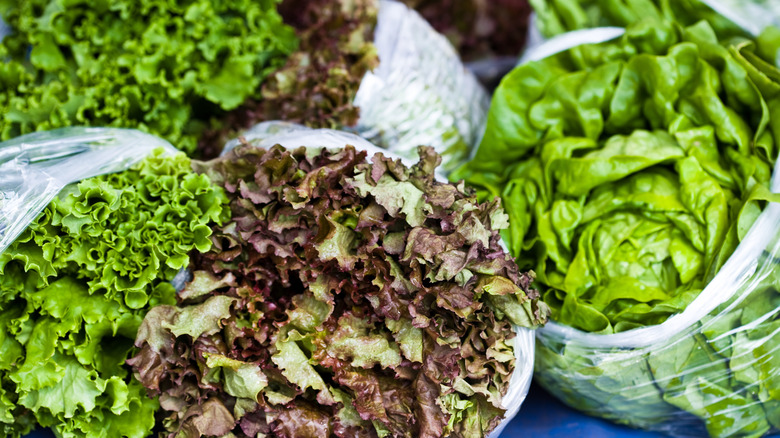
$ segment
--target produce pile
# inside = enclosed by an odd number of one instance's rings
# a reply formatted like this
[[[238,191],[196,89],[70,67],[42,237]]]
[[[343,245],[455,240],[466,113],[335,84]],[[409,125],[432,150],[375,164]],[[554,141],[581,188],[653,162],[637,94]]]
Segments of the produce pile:
[[[711,26],[703,21],[685,28],[665,20],[645,20],[629,27],[621,39],[600,45],[587,45],[517,68],[505,78],[494,97],[485,136],[474,159],[454,175],[478,187],[482,198],[502,197],[511,221],[505,239],[522,268],[534,269],[545,300],[553,309],[553,319],[587,332],[612,333],[660,323],[687,307],[734,250],[770,197],[768,186],[780,142],[779,107],[780,71],[760,58],[767,48],[745,40],[729,47],[720,44]]]
[[[5,437],[19,437],[36,425],[51,426],[59,436],[115,437],[122,436],[145,438],[154,426],[157,401],[149,398],[124,361],[131,355],[136,334],[146,312],[155,305],[175,303],[175,290],[169,282],[180,268],[188,266],[190,253],[211,249],[211,226],[225,221],[229,213],[226,194],[205,176],[194,173],[185,155],[165,156],[159,150],[132,168],[120,173],[92,178],[66,188],[0,258],[0,429]]]
[[[136,128],[165,138],[184,151],[193,152],[201,133],[227,111],[236,108],[248,98],[257,95],[261,84],[268,75],[283,65],[287,56],[295,50],[297,42],[293,29],[285,24],[276,9],[276,1],[237,1],[187,0],[176,2],[153,0],[123,0],[107,2],[77,2],[61,0],[2,0],[0,4],[0,15],[13,30],[0,44],[0,114],[0,141],[31,132],[73,125],[109,126]]]
[[[503,236],[521,268],[535,270],[536,283],[557,324],[538,334],[536,379],[565,402],[588,413],[631,425],[683,436],[761,436],[780,427],[780,394],[776,392],[780,357],[780,311],[776,235],[770,228],[747,244],[759,251],[745,254],[754,270],[732,270],[734,278],[719,281],[734,288],[684,327],[662,323],[686,311],[721,270],[770,202],[780,202],[780,196],[769,189],[780,146],[780,70],[774,66],[779,45],[776,29],[769,29],[754,41],[699,2],[601,2],[534,2],[547,34],[603,24],[627,26],[622,37],[608,43],[583,45],[518,67],[506,77],[494,95],[485,136],[473,160],[450,176],[476,187],[481,200],[501,196],[511,222]],[[710,304],[700,300],[692,311]]]
[[[285,21],[295,29],[300,42],[298,50],[291,54],[284,65],[268,77],[259,95],[249,99],[238,108],[228,113],[218,129],[207,132],[198,143],[202,157],[212,158],[218,156],[226,140],[259,122],[275,120],[283,120],[316,128],[352,127],[357,124],[360,112],[353,102],[361,82],[367,71],[377,68],[379,61],[373,41],[379,5],[379,0],[284,0],[278,9]]]
[[[532,363],[538,383],[566,403],[593,416],[677,436],[760,437],[780,431],[780,26],[780,10],[771,0],[236,0],[115,0],[0,0],[0,72],[0,289],[0,434],[20,438],[41,426],[64,438],[327,437],[496,438],[527,395]],[[523,53],[527,36],[534,47],[540,34],[555,40]]]
[[[158,306],[147,314],[136,342],[141,351],[131,361],[141,382],[159,399],[166,416],[163,422],[169,436],[254,436],[266,434],[283,437],[368,436],[417,437],[483,437],[498,425],[504,410],[501,401],[507,390],[515,359],[512,346],[513,324],[532,328],[546,321],[547,309],[529,285],[533,278],[518,272],[515,262],[500,248],[499,233],[507,219],[497,201],[480,204],[460,186],[436,182],[433,173],[441,158],[429,148],[420,148],[421,161],[410,169],[378,153],[367,163],[366,154],[348,146],[341,151],[302,147],[288,151],[279,145],[267,150],[244,144],[219,159],[198,167],[228,192],[233,219],[214,229],[214,248],[195,260],[193,279],[178,296],[179,304]]]

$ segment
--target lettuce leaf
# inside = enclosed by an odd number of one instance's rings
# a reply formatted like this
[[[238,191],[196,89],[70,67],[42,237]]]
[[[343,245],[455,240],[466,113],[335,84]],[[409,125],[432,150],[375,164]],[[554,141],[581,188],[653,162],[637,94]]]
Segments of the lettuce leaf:
[[[535,284],[552,310],[552,319],[582,331],[609,334],[659,324],[686,308],[722,267],[768,202],[780,200],[767,188],[780,150],[777,112],[780,71],[772,64],[776,48],[770,40],[718,39],[719,30],[702,20],[687,27],[646,12],[646,19],[629,24],[623,37],[610,43],[584,46],[516,68],[497,90],[489,115],[487,131],[474,160],[453,175],[476,187],[480,198],[502,197],[511,223],[505,237],[521,268],[533,268],[537,275]],[[777,259],[760,260],[767,282],[754,290],[736,291],[733,299],[677,336],[640,348],[600,348],[590,342],[544,334],[537,341],[536,379],[567,403],[590,414],[632,425],[680,435],[761,436],[776,427],[777,401],[773,376],[777,374]],[[667,6],[686,6],[688,2],[662,2]]]
[[[537,24],[542,34],[548,38],[565,32],[588,28],[604,26],[614,26],[625,27],[642,20],[654,20],[665,19],[675,21],[684,26],[692,25],[701,20],[706,20],[721,38],[745,35],[745,31],[700,0],[678,0],[672,1],[654,0],[529,0],[537,15]]]
[[[729,257],[768,200],[778,198],[767,191],[780,137],[770,109],[778,102],[778,70],[762,61],[748,40],[734,46],[723,46],[705,21],[684,29],[667,21],[643,21],[628,28],[625,36],[612,43],[582,46],[562,54],[518,67],[504,80],[491,107],[486,135],[474,159],[453,175],[477,187],[480,198],[502,196],[511,220],[506,241],[522,267],[534,269],[545,301],[551,306],[554,319],[581,330],[600,333],[612,333],[660,323],[685,308]]]
[[[282,0],[278,10],[286,23],[294,28],[300,43],[297,50],[289,56],[284,64],[267,77],[259,94],[225,116],[220,128],[207,131],[197,145],[203,157],[217,157],[227,140],[234,138],[237,133],[263,121],[282,120],[301,124],[315,128],[337,128],[357,125],[360,110],[353,105],[354,98],[366,73],[379,65],[377,50],[373,43],[379,5],[378,0]]]
[[[67,187],[0,257],[0,343],[3,353],[0,363],[0,429],[9,437],[21,437],[35,425],[52,428],[60,437],[147,437],[155,424],[154,414],[159,405],[133,377],[125,362],[133,350],[133,340],[148,308],[160,304],[173,304],[175,291],[168,281],[189,262],[189,253],[210,248],[211,224],[226,221],[229,214],[225,192],[206,177],[192,172],[190,160],[182,154],[169,157],[160,149],[127,171],[88,179]]]
[[[200,133],[216,118],[237,107],[249,98],[259,96],[261,83],[274,70],[282,66],[286,57],[296,48],[297,41],[291,28],[285,25],[276,9],[276,1],[234,1],[188,0],[174,3],[158,0],[99,2],[86,2],[59,0],[2,0],[0,6],[4,19],[14,31],[0,43],[0,57],[7,61],[0,64],[0,111],[5,115],[0,122],[0,139],[4,140],[35,131],[74,125],[112,126],[135,128],[163,137],[183,150],[193,153]]]
[[[498,201],[480,204],[464,187],[436,182],[433,173],[441,158],[429,148],[420,148],[421,161],[411,169],[378,153],[369,161],[352,146],[336,151],[303,147],[288,151],[278,145],[266,151],[244,143],[222,158],[198,167],[227,190],[234,219],[214,230],[212,250],[196,258],[194,278],[179,295],[178,306],[159,306],[148,313],[135,339],[140,352],[130,360],[139,379],[154,395],[159,395],[168,436],[196,437],[203,431],[200,425],[218,420],[221,433],[248,438],[263,434],[288,437],[394,437],[485,436],[498,425],[504,412],[501,405],[516,359],[511,344],[515,324],[534,327],[545,322],[549,311],[530,286],[531,276],[522,273],[500,246],[499,230],[508,224]],[[446,399],[462,399],[456,420],[451,420]],[[200,407],[213,402],[232,416],[214,414]],[[237,378],[247,383],[238,391]]]

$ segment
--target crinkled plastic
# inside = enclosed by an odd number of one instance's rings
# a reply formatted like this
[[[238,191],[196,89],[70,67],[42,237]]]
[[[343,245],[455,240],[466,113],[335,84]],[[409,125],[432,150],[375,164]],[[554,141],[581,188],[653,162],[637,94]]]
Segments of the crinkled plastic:
[[[405,165],[409,166],[414,164],[414,160],[407,157],[398,156],[391,152],[381,149],[355,134],[329,129],[313,129],[292,123],[271,121],[257,124],[241,136],[247,141],[252,141],[257,147],[268,148],[278,144],[287,148],[292,148],[309,145],[315,145],[328,148],[340,148],[346,145],[351,145],[367,151],[370,156],[376,153],[381,153],[389,157],[400,158]],[[534,331],[524,327],[516,327],[517,335],[514,340],[515,344],[516,367],[510,379],[509,389],[503,400],[503,407],[507,410],[504,420],[491,434],[490,438],[497,438],[506,425],[518,412],[527,395],[533,373],[534,351]],[[239,140],[235,139],[227,143],[224,149],[223,155],[239,144]],[[447,182],[442,176],[436,175],[440,181]]]
[[[0,143],[0,252],[4,251],[57,195],[68,184],[98,175],[125,170],[145,157],[156,148],[162,147],[173,152],[177,151],[171,144],[152,135],[130,129],[71,127],[30,134]]]
[[[535,374],[538,382],[550,392],[569,405],[588,414],[631,426],[653,430],[676,436],[757,437],[780,430],[780,204],[772,203],[764,210],[728,261],[686,310],[661,324],[608,335],[586,333],[551,321],[537,332]],[[529,53],[525,59],[539,59],[588,41],[604,41],[617,37],[615,28],[599,28],[574,32],[575,38],[564,35],[541,45],[536,53]],[[780,164],[776,164],[770,189],[776,193],[780,192]]]
[[[479,141],[484,130],[489,103],[489,97],[472,73],[464,67],[456,51],[445,37],[437,32],[416,12],[397,2],[382,0],[380,6],[374,41],[381,61],[379,67],[365,76],[353,102],[361,111],[356,131],[373,143],[404,157],[415,158],[418,145],[430,145],[443,156],[444,170],[450,170],[469,156],[471,150]]]
[[[772,26],[780,26],[780,0],[703,0],[701,1],[745,30],[755,36],[759,35],[764,28]]]

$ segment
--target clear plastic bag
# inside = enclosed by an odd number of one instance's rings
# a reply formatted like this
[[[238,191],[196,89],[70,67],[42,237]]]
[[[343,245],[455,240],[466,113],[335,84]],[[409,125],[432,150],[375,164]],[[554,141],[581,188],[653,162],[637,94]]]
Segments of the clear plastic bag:
[[[591,415],[606,418],[616,422],[679,436],[760,436],[780,428],[780,229],[780,204],[771,204],[761,215],[745,239],[718,274],[686,310],[659,325],[611,335],[589,334],[551,322],[537,333],[536,377],[543,387],[571,406]],[[776,176],[775,191],[780,190]]]
[[[567,404],[588,414],[632,426],[661,432],[676,436],[746,436],[757,437],[780,430],[780,204],[771,203],[761,214],[728,261],[686,310],[661,324],[608,335],[586,333],[551,321],[537,332],[535,377],[542,386]],[[540,59],[586,42],[606,41],[620,35],[619,28],[597,28],[573,32],[553,38],[525,56],[524,60]],[[780,172],[776,164],[770,190],[780,193]]]
[[[763,29],[767,27],[780,25],[780,0],[703,0],[701,1],[745,30],[755,36],[759,35]]]
[[[177,151],[168,142],[151,135],[130,129],[72,127],[30,134],[0,143],[0,252],[4,251],[57,195],[68,184],[98,175],[125,170],[148,155],[154,149],[162,147],[172,152]]]
[[[415,160],[397,155],[377,147],[361,137],[351,133],[327,129],[312,129],[303,126],[285,122],[263,122],[253,127],[242,136],[244,140],[253,142],[256,146],[266,148],[279,144],[287,148],[292,148],[308,145],[315,145],[331,148],[340,148],[346,145],[351,145],[359,149],[366,150],[370,156],[376,153],[381,153],[388,157],[399,158],[407,166],[414,164]],[[510,379],[509,389],[503,400],[503,407],[507,410],[504,420],[491,434],[491,438],[497,438],[506,425],[518,412],[528,393],[533,372],[534,354],[534,331],[524,327],[516,327],[517,335],[514,340],[515,364],[515,369]],[[239,140],[235,139],[227,143],[224,149],[223,155],[239,144]],[[440,174],[436,177],[443,182],[447,182]]]
[[[450,170],[468,157],[472,148],[478,143],[483,132],[489,105],[489,97],[472,73],[464,67],[456,51],[445,37],[437,32],[416,12],[397,2],[382,0],[380,7],[374,42],[377,48],[380,60],[379,67],[365,76],[353,102],[361,111],[356,131],[371,142],[404,157],[415,158],[418,145],[430,145],[444,157],[444,171]]]

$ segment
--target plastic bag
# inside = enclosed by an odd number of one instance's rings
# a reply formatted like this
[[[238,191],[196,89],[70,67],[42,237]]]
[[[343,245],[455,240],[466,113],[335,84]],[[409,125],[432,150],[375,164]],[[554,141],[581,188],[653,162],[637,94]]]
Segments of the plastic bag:
[[[381,153],[388,157],[399,158],[407,166],[413,165],[415,161],[409,158],[398,156],[391,152],[381,149],[355,134],[329,129],[313,129],[295,124],[283,122],[263,122],[253,127],[242,136],[245,141],[252,141],[257,147],[268,148],[278,144],[288,148],[293,148],[305,145],[315,145],[331,148],[340,148],[346,145],[351,145],[368,152],[369,157],[376,153]],[[497,438],[508,422],[516,415],[527,395],[533,373],[534,351],[534,331],[524,327],[516,327],[517,335],[514,340],[514,350],[516,358],[515,369],[510,380],[509,389],[503,400],[503,407],[507,410],[504,420],[491,434],[491,438]],[[224,149],[223,155],[239,144],[239,140],[235,139],[227,143]],[[438,180],[447,182],[441,175],[437,175]]]
[[[443,157],[443,170],[448,171],[467,158],[471,150],[479,141],[483,132],[489,105],[489,97],[472,73],[464,67],[456,51],[445,37],[438,33],[416,12],[397,2],[382,0],[380,7],[374,42],[377,48],[380,60],[380,67],[364,76],[353,103],[360,108],[360,118],[355,130],[366,139],[403,157],[415,158],[418,145],[430,145]]]
[[[544,35],[548,37],[575,30],[603,26],[626,26],[649,16],[671,18],[687,26],[706,19],[720,36],[725,37],[747,33],[757,37],[765,28],[780,25],[780,0],[677,0],[673,1],[651,0],[530,0],[536,12],[533,21]]]
[[[586,333],[552,321],[537,331],[536,378],[542,386],[569,405],[590,415],[606,418],[622,424],[658,431],[677,436],[761,436],[780,429],[780,204],[771,203],[761,214],[729,260],[685,311],[670,318],[661,324],[609,335]],[[621,34],[614,28],[597,28],[574,32],[554,38],[524,56],[525,60],[540,59],[586,42],[606,41]],[[772,192],[780,192],[780,164],[776,164],[771,185]]]
[[[4,251],[28,226],[59,192],[68,184],[98,175],[125,170],[148,155],[154,148],[163,147],[173,152],[177,151],[170,143],[154,136],[130,129],[70,127],[26,135],[0,144],[0,252]]]
[[[759,35],[764,28],[772,26],[780,26],[780,0],[701,0],[714,10],[730,20],[751,34],[755,36]]]

